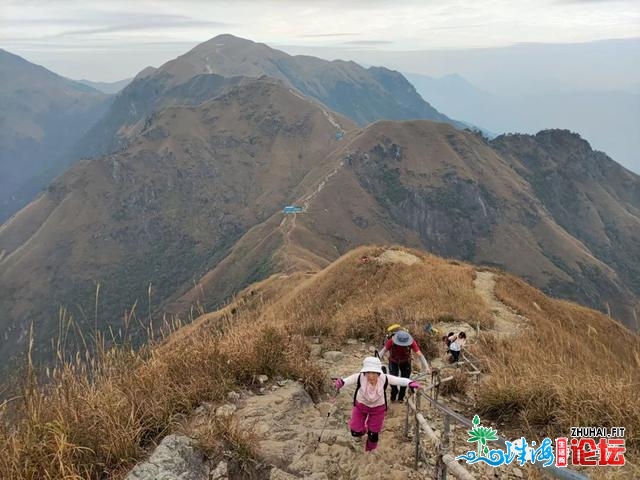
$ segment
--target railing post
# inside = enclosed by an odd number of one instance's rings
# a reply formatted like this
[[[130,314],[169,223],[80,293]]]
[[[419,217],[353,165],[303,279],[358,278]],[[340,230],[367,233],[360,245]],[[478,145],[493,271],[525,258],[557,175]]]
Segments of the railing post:
[[[447,476],[447,467],[442,458],[445,454],[450,453],[451,448],[450,441],[450,417],[447,413],[444,418],[443,435],[441,440],[440,451],[441,468],[440,475],[440,480],[446,480]]]
[[[414,469],[418,471],[418,466],[420,443],[420,426],[418,418],[418,415],[420,407],[420,395],[416,394],[415,397],[415,431],[414,435],[415,439],[415,462]]]
[[[437,380],[437,377],[438,373],[434,368],[431,373],[431,389],[430,387],[431,392],[430,396],[433,398],[434,398],[435,388],[435,384]]]
[[[408,401],[406,402],[405,403],[405,416],[404,425],[403,436],[405,440],[408,440],[409,436],[409,422],[410,406]]]

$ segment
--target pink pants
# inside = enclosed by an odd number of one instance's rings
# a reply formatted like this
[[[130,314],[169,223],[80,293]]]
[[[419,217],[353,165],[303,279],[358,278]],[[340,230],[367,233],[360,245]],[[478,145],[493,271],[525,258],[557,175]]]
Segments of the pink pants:
[[[367,433],[367,440],[365,450],[370,451],[377,448],[378,440],[378,435],[382,428],[386,412],[385,405],[373,407],[369,407],[357,401],[353,408],[349,426],[352,432],[356,436],[360,436]]]

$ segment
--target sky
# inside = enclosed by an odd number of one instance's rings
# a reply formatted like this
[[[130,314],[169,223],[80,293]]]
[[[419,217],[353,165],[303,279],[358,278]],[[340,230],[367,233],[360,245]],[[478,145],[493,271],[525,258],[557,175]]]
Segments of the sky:
[[[374,64],[396,52],[449,51],[543,43],[547,44],[567,44],[640,37],[640,2],[636,0],[354,0],[239,0],[232,2],[209,0],[110,0],[1,0],[0,5],[0,47],[70,78],[84,78],[95,81],[114,81],[133,76],[148,65],[158,66],[222,32],[262,42],[292,53],[313,53],[319,56],[350,59],[365,58]]]

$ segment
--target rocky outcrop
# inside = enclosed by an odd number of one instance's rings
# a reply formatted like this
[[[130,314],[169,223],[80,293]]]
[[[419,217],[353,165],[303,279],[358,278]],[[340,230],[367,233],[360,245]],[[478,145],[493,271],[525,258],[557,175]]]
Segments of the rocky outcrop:
[[[195,449],[193,441],[188,437],[176,435],[168,435],[156,448],[148,460],[135,466],[126,476],[124,480],[209,480],[209,468],[205,463],[203,455]]]

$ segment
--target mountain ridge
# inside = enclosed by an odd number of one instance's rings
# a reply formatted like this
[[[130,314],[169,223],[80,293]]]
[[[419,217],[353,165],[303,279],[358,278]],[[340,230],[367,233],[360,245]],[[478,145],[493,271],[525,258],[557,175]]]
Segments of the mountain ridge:
[[[380,67],[366,69],[351,61],[336,60],[332,62],[309,56],[292,56],[263,44],[225,34],[203,42],[184,54],[167,62],[157,69],[149,67],[136,76],[132,82],[121,91],[113,107],[84,137],[76,147],[73,156],[78,157],[99,155],[118,151],[124,146],[120,132],[143,119],[154,111],[165,107],[163,96],[201,75],[219,75],[226,78],[269,76],[283,81],[307,96],[314,98],[331,109],[361,124],[384,118],[396,119],[423,118],[452,123],[460,128],[466,128],[465,124],[452,120],[438,112],[420,97],[412,86],[400,73]],[[183,98],[189,103],[188,97]]]
[[[508,269],[540,286],[549,293],[580,301],[604,310],[609,307],[618,318],[625,318],[633,325],[633,310],[637,304],[637,290],[629,290],[629,277],[619,263],[613,268],[591,251],[593,244],[580,236],[574,238],[554,217],[526,180],[514,172],[508,159],[501,159],[484,140],[436,124],[425,130],[418,122],[392,123],[380,122],[367,127],[342,149],[360,153],[333,154],[333,160],[326,165],[324,174],[315,177],[322,188],[314,199],[321,204],[310,203],[302,214],[280,221],[277,216],[258,226],[238,243],[239,255],[234,252],[195,286],[186,296],[167,308],[175,313],[205,297],[223,297],[243,286],[221,281],[226,277],[243,278],[236,266],[244,264],[249,268],[267,258],[273,271],[310,270],[322,268],[341,253],[362,243],[388,242],[423,248],[440,255],[486,263]],[[425,139],[413,151],[427,152],[425,158],[440,161],[428,167],[415,157],[411,160],[410,177],[401,178],[387,163],[371,161],[378,154],[380,158],[404,155],[402,144],[391,132],[414,129],[413,138]],[[485,148],[484,159],[493,157],[500,162],[483,168],[476,161],[467,164],[459,160],[477,152],[463,145],[471,140],[472,149]],[[625,230],[631,234],[630,240],[625,240],[627,249],[634,253],[634,224]],[[369,168],[353,178],[351,171],[368,163]],[[425,174],[434,180],[421,187],[418,179]],[[375,142],[354,144],[363,140],[373,130]],[[276,244],[268,233],[275,230],[283,240]],[[252,262],[245,252],[253,250],[260,253]],[[438,141],[429,132],[444,130]],[[599,291],[611,296],[612,300],[605,302]],[[583,286],[581,291],[574,283],[576,277]],[[586,264],[595,270],[585,274]],[[339,170],[348,175],[330,175]],[[574,135],[568,132],[559,132],[561,136]]]
[[[95,293],[95,282],[102,283],[101,296],[107,324],[117,325],[122,303],[131,306],[152,282],[159,301],[164,300],[210,262],[218,262],[221,256],[245,230],[281,208],[289,199],[289,193],[313,165],[323,160],[327,151],[337,144],[334,125],[318,105],[294,94],[279,81],[264,78],[250,80],[216,99],[191,107],[169,107],[154,117],[149,125],[134,137],[125,152],[79,163],[54,182],[31,206],[0,227],[1,283],[0,301],[10,309],[2,314],[2,328],[14,338],[22,335],[26,326],[18,320],[25,313],[38,317],[37,339],[52,334],[58,302],[68,306],[85,304]],[[5,341],[2,347],[3,358],[16,348]],[[348,120],[339,118],[345,129],[354,128]],[[241,186],[247,181],[254,183],[251,191]],[[37,280],[29,277],[37,271]]]

